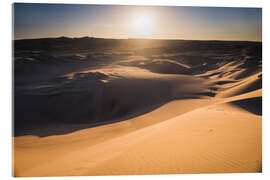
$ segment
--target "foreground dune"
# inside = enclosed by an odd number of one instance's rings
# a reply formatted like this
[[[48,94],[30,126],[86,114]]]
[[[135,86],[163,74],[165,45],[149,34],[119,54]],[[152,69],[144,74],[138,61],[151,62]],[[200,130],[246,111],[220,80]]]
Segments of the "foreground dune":
[[[95,52],[94,46],[86,51],[81,50],[57,51],[50,51],[44,54],[37,54],[30,52],[31,59],[24,57],[26,53],[23,48],[15,69],[15,115],[14,144],[14,176],[19,177],[41,176],[96,175],[153,174],[207,173],[262,172],[262,81],[260,49],[260,44],[248,42],[208,42],[178,41],[180,42],[154,41],[157,47],[153,46],[137,49],[133,46],[123,50],[114,44],[115,51]],[[139,42],[129,40],[130,46]],[[94,39],[84,41],[91,44]],[[26,40],[19,47],[26,43],[33,43]],[[123,40],[117,43],[128,43]],[[216,50],[211,48],[214,43]],[[92,55],[85,53],[93,51]],[[105,45],[107,40],[102,40]]]
[[[53,136],[43,139],[31,136],[27,137],[20,137],[15,140],[15,175],[20,176],[54,176],[77,175],[147,174],[188,173],[249,172],[261,172],[261,117],[253,114],[238,107],[228,104],[232,101],[227,102],[216,102],[208,106],[190,111],[169,119],[137,130],[133,128],[145,125],[146,119],[154,116],[155,111],[144,115],[141,121],[133,119],[127,121],[105,126],[87,129],[67,135],[59,136]],[[165,112],[165,116],[170,117],[166,112],[170,111],[172,104],[174,108],[180,108],[182,104],[180,100],[165,105],[156,111],[161,117]],[[241,97],[233,99],[238,101]],[[21,168],[16,169],[16,165]],[[135,125],[129,125],[135,122]],[[200,105],[204,105],[203,101]]]

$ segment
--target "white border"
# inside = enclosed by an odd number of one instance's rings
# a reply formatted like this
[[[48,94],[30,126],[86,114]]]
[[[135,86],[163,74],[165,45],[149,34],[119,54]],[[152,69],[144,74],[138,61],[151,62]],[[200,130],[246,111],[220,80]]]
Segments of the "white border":
[[[212,174],[176,175],[130,176],[122,176],[90,177],[92,176],[84,177],[55,177],[50,179],[75,179],[79,180],[84,179],[135,179],[139,178],[144,179],[152,178],[161,179],[180,179],[197,179],[197,178],[210,180],[215,179],[225,180],[233,178],[234,179],[243,179],[247,180],[256,179],[270,179],[269,174],[270,174],[269,155],[270,151],[269,144],[269,128],[270,123],[269,108],[270,106],[269,101],[270,91],[268,83],[270,63],[269,48],[269,35],[270,31],[268,22],[270,18],[269,19],[270,8],[267,4],[267,0],[205,0],[201,1],[197,0],[138,0],[134,1],[122,0],[69,0],[37,0],[33,1],[17,0],[18,1],[10,0],[7,1],[3,0],[0,7],[1,11],[0,19],[1,25],[1,36],[0,40],[1,44],[0,50],[1,54],[0,65],[1,69],[0,82],[1,87],[0,100],[1,123],[0,128],[0,151],[0,175],[1,179],[12,179],[11,147],[12,143],[11,132],[11,97],[12,93],[11,78],[12,69],[11,60],[11,41],[12,37],[11,32],[11,4],[14,2],[24,2],[47,3],[55,3],[90,4],[110,4],[133,5],[158,5],[197,6],[250,7],[263,7],[263,173],[259,174],[258,173],[250,174]],[[43,178],[31,178],[32,179],[47,179],[48,177]],[[31,179],[29,178],[22,178],[25,179]]]
[[[201,1],[197,0],[165,0],[138,0],[134,1],[120,0],[34,0],[36,1],[18,0],[16,1],[10,0],[10,2],[20,2],[51,3],[55,3],[76,4],[105,4],[126,5],[156,5],[171,6],[169,5],[176,6],[212,6],[243,7],[262,7],[262,0],[205,0]]]

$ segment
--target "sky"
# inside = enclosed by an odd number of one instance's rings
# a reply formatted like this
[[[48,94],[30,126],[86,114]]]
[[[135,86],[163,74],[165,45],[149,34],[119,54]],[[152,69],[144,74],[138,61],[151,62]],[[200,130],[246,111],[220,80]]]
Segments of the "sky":
[[[67,36],[68,37],[82,37],[86,36],[93,37],[121,39],[132,38],[176,39],[199,40],[229,40],[262,41],[262,8],[238,8],[216,7],[192,7],[170,6],[135,6],[113,5],[91,5],[59,4],[14,3],[13,12],[13,20],[14,24],[13,31],[13,39],[41,38]]]

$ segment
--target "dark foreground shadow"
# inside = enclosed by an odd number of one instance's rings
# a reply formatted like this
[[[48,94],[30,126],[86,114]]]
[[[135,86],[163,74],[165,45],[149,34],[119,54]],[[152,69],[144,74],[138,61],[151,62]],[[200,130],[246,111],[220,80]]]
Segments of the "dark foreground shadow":
[[[25,119],[22,123],[18,122],[14,122],[13,136],[16,137],[28,135],[32,135],[42,137],[44,137],[56,135],[62,135],[71,133],[80,130],[97,127],[99,126],[111,124],[131,119],[142,115],[150,112],[158,108],[167,103],[167,101],[164,101],[164,102],[144,108],[144,109],[127,115],[109,120],[104,119],[104,120],[97,122],[90,122],[78,121],[72,122],[42,121],[38,121],[37,119],[33,118],[29,118]]]
[[[257,98],[252,98],[241,100],[230,102],[230,104],[237,106],[246,110],[254,114],[258,115],[262,115],[262,97],[255,97]]]

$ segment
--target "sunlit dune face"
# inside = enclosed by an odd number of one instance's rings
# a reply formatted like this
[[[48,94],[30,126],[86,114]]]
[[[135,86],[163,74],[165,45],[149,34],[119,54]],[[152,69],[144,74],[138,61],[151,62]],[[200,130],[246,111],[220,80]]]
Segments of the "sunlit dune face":
[[[143,37],[149,38],[152,32],[153,21],[152,20],[149,16],[142,16],[138,17],[135,21],[135,29],[138,36]]]

